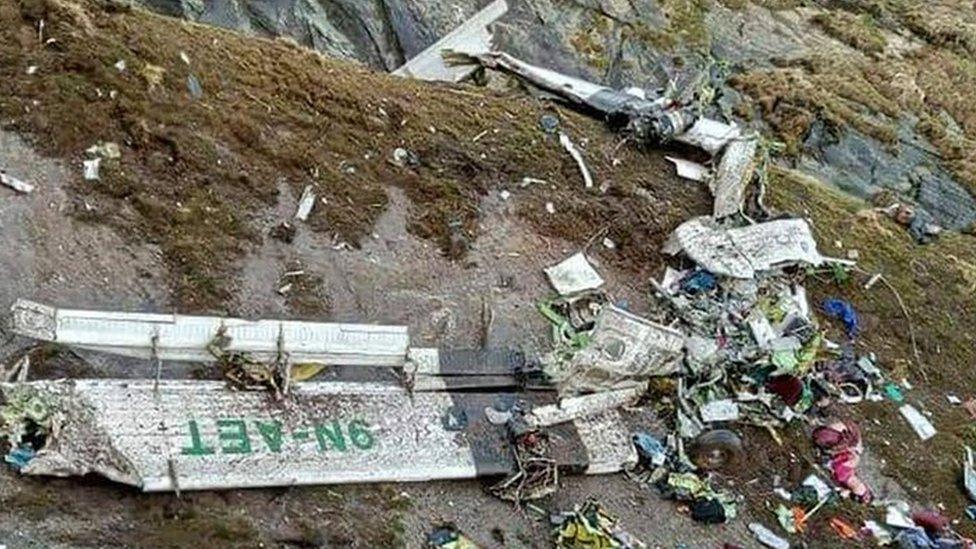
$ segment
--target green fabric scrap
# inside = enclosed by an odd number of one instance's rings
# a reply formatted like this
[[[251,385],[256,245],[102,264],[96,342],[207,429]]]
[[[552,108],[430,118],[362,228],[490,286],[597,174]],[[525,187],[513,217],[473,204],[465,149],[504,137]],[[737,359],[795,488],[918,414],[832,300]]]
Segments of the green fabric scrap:
[[[573,350],[578,350],[587,346],[590,341],[590,334],[583,332],[577,332],[572,326],[569,320],[557,312],[552,306],[552,301],[541,301],[538,306],[540,312],[553,326],[554,339],[560,344],[567,343]]]
[[[887,397],[891,400],[897,403],[901,403],[904,399],[904,397],[901,388],[897,385],[891,382],[887,382],[884,387],[884,391]]]

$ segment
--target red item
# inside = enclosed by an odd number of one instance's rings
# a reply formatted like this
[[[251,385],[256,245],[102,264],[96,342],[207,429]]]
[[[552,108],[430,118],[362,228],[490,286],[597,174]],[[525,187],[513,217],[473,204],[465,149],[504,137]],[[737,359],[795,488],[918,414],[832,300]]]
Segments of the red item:
[[[858,427],[849,421],[832,423],[815,429],[812,436],[815,444],[830,456],[829,465],[834,482],[846,488],[857,501],[867,503],[874,499],[870,488],[856,475],[862,450],[861,439]]]
[[[802,397],[804,387],[802,382],[798,377],[789,375],[783,375],[771,378],[767,381],[766,386],[767,390],[779,396],[787,405],[792,407],[798,403]]]
[[[858,532],[854,527],[839,517],[834,517],[829,520],[830,527],[841,537],[850,540],[858,539]]]
[[[950,520],[936,511],[923,510],[914,512],[911,517],[914,522],[925,530],[928,534],[938,534],[948,527]]]

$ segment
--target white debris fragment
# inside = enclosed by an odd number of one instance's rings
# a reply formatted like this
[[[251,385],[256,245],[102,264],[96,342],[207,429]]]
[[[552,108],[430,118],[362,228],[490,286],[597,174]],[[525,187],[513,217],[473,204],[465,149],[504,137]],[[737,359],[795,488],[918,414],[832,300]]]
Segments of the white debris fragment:
[[[179,56],[182,62],[187,65],[190,65],[191,62],[189,57],[188,56],[184,51],[179,51]]]
[[[124,72],[126,69],[126,61],[124,60],[118,60],[114,65],[114,66],[118,72]]]
[[[901,529],[912,529],[917,528],[917,524],[910,516],[910,507],[905,501],[898,501],[887,506],[885,522],[888,526]]]
[[[735,421],[739,419],[740,415],[740,411],[738,403],[730,399],[723,399],[709,402],[703,405],[699,409],[699,413],[703,422],[708,423],[712,422]]]
[[[499,194],[500,198],[505,201],[506,201],[511,197],[511,193],[507,190],[501,190]]]
[[[99,171],[101,160],[101,158],[94,158],[96,159],[84,160],[83,163],[83,176],[86,181],[99,180]]]
[[[931,438],[937,434],[936,430],[929,420],[920,412],[910,404],[906,404],[899,408],[900,412],[913,428],[921,440],[925,441]]]
[[[740,129],[736,126],[727,124],[706,118],[699,118],[686,132],[676,137],[674,140],[687,144],[698,147],[714,155],[720,151],[731,141],[741,135]]]
[[[713,217],[719,219],[734,215],[740,212],[744,197],[746,187],[752,179],[756,168],[755,157],[758,146],[758,139],[754,137],[747,139],[737,139],[731,142],[726,148],[719,163],[716,175],[710,182],[710,187],[714,197]]]
[[[753,335],[754,339],[759,347],[766,350],[770,349],[773,341],[778,337],[770,322],[761,309],[757,307],[752,311],[747,319],[748,324]]]
[[[211,347],[215,340],[223,340],[220,349],[226,352],[247,353],[252,360],[274,362],[284,352],[292,362],[357,366],[400,366],[405,362],[409,339],[407,327],[307,322],[284,320],[248,320],[233,318],[61,309],[25,300],[17,300],[11,308],[11,328],[14,333],[43,341],[57,342],[62,345],[136,358],[201,362],[213,362],[217,360]]]
[[[958,405],[962,404],[962,400],[958,397],[952,394],[947,394],[946,397],[947,401],[952,405]]]
[[[545,207],[546,212],[551,215],[556,213],[555,205],[551,202],[546,202]]]
[[[116,159],[121,158],[121,150],[118,144],[114,142],[101,142],[86,149],[86,153],[106,159]]]
[[[546,269],[545,272],[555,290],[561,295],[565,295],[598,288],[603,285],[604,281],[589,262],[583,253],[579,252],[560,263]]]
[[[316,195],[311,185],[309,185],[304,188],[295,216],[295,218],[301,221],[306,221],[308,218],[313,208],[316,199]]]
[[[475,55],[492,49],[493,36],[488,26],[507,12],[508,6],[505,0],[496,0],[419,54],[391,73],[398,76],[434,81],[458,82],[470,76],[479,66],[476,62],[464,64],[447,62],[444,58],[445,52],[452,52]]]
[[[525,188],[533,184],[545,185],[549,183],[546,180],[537,178],[527,177],[523,177],[519,184],[520,188]]]
[[[584,180],[585,187],[588,189],[593,187],[593,180],[589,170],[580,152],[568,136],[564,133],[560,133],[560,144],[571,156],[577,164]]]
[[[821,501],[828,497],[833,491],[829,485],[825,481],[815,474],[811,474],[802,482],[802,486],[806,486],[812,488],[816,491],[818,501]]]
[[[677,175],[682,178],[694,181],[701,182],[705,181],[708,177],[709,172],[708,168],[698,163],[674,157],[666,156],[665,159],[671,162],[675,165]]]
[[[611,250],[616,249],[616,244],[612,239],[608,238],[604,238],[602,242],[603,246],[606,248]]]
[[[556,384],[561,395],[572,395],[589,392],[604,392],[634,387],[646,382],[650,377],[669,375],[677,371],[680,365],[685,337],[681,332],[655,323],[612,305],[606,305],[596,320],[590,343],[567,360],[558,360],[546,365],[546,372]]]
[[[18,192],[27,194],[33,192],[35,187],[31,184],[9,175],[2,171],[0,171],[0,183]]]
[[[972,449],[966,445],[963,468],[964,486],[968,495],[972,501],[976,502],[976,458]]]
[[[27,75],[33,75],[37,72],[38,68],[36,65],[32,65],[27,67],[26,72]]]
[[[809,225],[803,219],[784,219],[729,229],[720,228],[709,217],[698,217],[685,222],[676,229],[664,247],[665,253],[676,254],[683,251],[700,266],[715,274],[744,279],[754,278],[757,272],[792,263],[805,263],[818,266],[825,260],[819,253]]]
[[[757,523],[751,523],[747,526],[750,531],[761,544],[772,549],[789,549],[790,545],[788,541],[782,538],[761,524]]]
[[[637,399],[642,392],[640,389],[625,389],[561,399],[559,403],[540,407],[534,409],[524,417],[529,426],[539,428],[546,427],[588,417],[599,413],[618,408]]]

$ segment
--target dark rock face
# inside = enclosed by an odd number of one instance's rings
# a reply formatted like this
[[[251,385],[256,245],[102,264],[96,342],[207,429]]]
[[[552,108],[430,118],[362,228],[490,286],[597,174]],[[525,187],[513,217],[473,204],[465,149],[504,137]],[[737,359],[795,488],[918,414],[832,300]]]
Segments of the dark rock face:
[[[670,82],[700,82],[717,58],[731,71],[770,66],[839,44],[811,27],[803,11],[793,10],[773,13],[762,9],[729,10],[715,3],[683,22],[667,15],[660,2],[653,0],[509,0],[510,11],[494,25],[497,47],[526,61],[614,87],[662,88]],[[268,37],[285,37],[332,56],[357,61],[378,70],[392,71],[480,10],[489,0],[138,0],[149,8],[168,15]],[[830,132],[818,124],[809,133],[797,166],[856,196],[867,198],[884,188],[915,201],[945,227],[957,230],[976,222],[976,199],[953,179],[931,147],[907,121],[901,125],[900,145],[895,150],[852,129]],[[730,113],[740,98],[737,92],[725,86],[718,86],[718,108],[709,114]],[[708,38],[695,47],[687,45],[704,33]],[[669,33],[679,38],[669,42]]]

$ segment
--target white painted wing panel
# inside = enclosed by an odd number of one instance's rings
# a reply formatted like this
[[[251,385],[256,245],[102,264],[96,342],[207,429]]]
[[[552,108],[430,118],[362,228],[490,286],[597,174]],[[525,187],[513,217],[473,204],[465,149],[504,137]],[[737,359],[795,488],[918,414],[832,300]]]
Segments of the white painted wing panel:
[[[154,344],[157,356],[162,360],[197,361],[209,362],[216,359],[207,348],[221,330],[230,339],[225,351],[249,353],[255,360],[272,361],[278,357],[279,345],[291,362],[349,365],[397,366],[403,364],[409,343],[407,327],[304,322],[279,320],[249,320],[214,317],[90,311],[59,309],[20,299],[12,307],[13,331],[21,335],[72,346],[137,358],[152,358]]]

